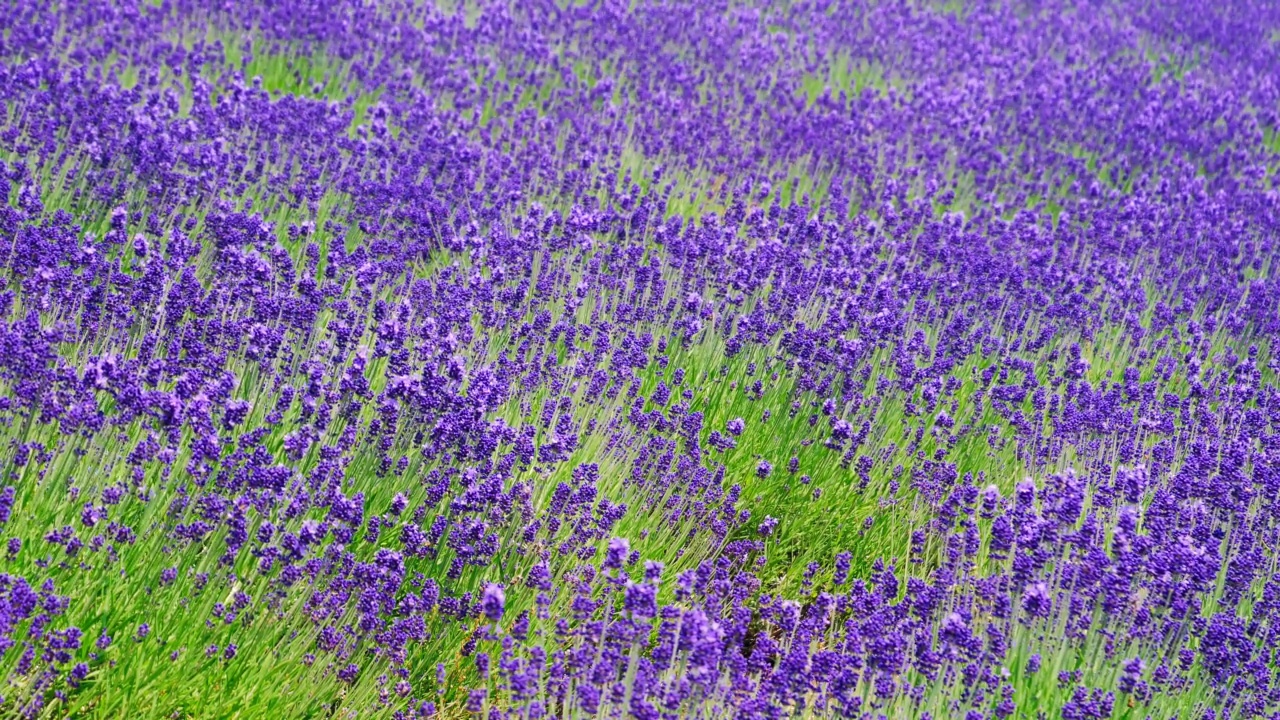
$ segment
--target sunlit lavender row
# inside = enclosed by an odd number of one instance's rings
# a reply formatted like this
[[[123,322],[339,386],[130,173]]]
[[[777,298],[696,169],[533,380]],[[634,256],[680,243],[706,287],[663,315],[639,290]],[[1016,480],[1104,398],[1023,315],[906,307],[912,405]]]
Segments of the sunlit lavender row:
[[[454,2],[11,1],[0,8],[0,277],[0,718],[749,719],[1257,718],[1280,714],[1280,272],[1280,6],[1265,2],[990,2],[546,0]]]

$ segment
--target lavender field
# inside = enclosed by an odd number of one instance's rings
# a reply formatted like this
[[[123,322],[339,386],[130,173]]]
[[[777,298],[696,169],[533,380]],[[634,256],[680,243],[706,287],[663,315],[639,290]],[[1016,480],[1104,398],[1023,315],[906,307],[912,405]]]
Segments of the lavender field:
[[[0,630],[0,718],[516,720],[1280,718],[1280,4],[1262,1],[1031,0],[1024,2],[833,0],[271,0],[3,0],[0,16]]]

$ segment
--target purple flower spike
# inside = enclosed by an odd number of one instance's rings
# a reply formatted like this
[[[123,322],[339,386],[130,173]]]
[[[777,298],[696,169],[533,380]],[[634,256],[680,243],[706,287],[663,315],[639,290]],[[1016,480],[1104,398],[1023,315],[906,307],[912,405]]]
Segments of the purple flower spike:
[[[763,537],[770,537],[779,524],[779,520],[771,516],[767,516],[759,525],[757,529],[758,534]]]
[[[482,594],[480,603],[483,614],[490,621],[495,623],[501,620],[504,612],[506,597],[501,586],[493,583],[485,584]]]

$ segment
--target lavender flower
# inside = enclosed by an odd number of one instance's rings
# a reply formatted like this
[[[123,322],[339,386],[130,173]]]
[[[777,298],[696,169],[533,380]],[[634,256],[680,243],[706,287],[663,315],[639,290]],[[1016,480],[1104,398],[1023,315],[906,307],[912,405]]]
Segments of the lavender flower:
[[[287,709],[278,694],[306,682],[308,702],[336,715],[407,718],[466,708],[492,717],[874,716],[909,709],[919,717],[1114,716],[1120,698],[1134,714],[1267,717],[1279,711],[1267,650],[1280,638],[1280,578],[1272,577],[1280,491],[1275,167],[1279,15],[1266,3],[1019,4],[767,3],[728,6],[480,4],[464,13],[430,3],[184,3],[180,12],[16,1],[0,49],[1,248],[0,344],[1,517],[9,553],[0,581],[0,647],[12,675],[6,714],[36,718],[63,708],[108,707],[146,667],[146,688],[200,716],[232,715],[246,702]],[[164,632],[116,645],[102,626],[104,597],[114,618],[165,618]],[[418,670],[463,654],[476,669],[439,677],[425,702]],[[1056,693],[1034,678],[1044,663],[1061,670]],[[302,662],[231,663],[241,654]],[[770,429],[745,438],[746,416]],[[1147,677],[1151,648],[1168,656]]]
[[[486,618],[492,622],[498,622],[502,617],[504,611],[506,599],[502,587],[496,584],[491,583],[486,585],[483,591],[481,599],[481,609]]]
[[[770,516],[766,516],[765,520],[760,523],[757,529],[758,534],[763,537],[768,537],[772,535],[779,523],[777,519]]]

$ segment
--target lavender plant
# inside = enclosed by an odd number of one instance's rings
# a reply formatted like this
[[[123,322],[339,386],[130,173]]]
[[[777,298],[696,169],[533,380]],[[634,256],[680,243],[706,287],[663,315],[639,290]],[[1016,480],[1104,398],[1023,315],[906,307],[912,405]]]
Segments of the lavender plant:
[[[1280,387],[1277,378],[1280,127],[1280,10],[1268,3],[991,2],[460,2],[10,2],[0,11],[0,436],[0,716],[31,718],[867,718],[1246,718],[1280,714]]]

